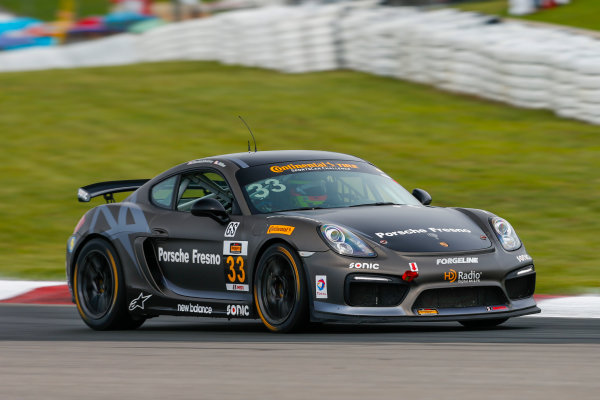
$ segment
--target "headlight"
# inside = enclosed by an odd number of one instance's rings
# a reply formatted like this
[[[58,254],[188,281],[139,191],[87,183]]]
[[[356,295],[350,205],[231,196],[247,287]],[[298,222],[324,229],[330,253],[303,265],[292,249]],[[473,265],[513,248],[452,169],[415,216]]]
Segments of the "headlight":
[[[495,217],[491,219],[491,224],[498,239],[501,243],[504,249],[511,251],[515,250],[521,247],[521,242],[515,231],[508,221],[499,217]]]
[[[320,232],[326,243],[336,252],[341,255],[360,257],[376,257],[377,254],[362,240],[356,235],[349,230],[336,225],[328,224],[320,226]]]

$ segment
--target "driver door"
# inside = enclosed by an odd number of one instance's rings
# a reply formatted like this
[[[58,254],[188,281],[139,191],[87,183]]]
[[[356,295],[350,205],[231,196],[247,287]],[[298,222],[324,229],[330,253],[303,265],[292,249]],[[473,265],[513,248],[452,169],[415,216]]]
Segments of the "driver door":
[[[175,293],[186,296],[207,299],[242,299],[244,292],[248,292],[248,277],[246,271],[247,241],[242,241],[240,226],[242,217],[227,181],[222,175],[213,170],[203,169],[182,174],[178,179],[173,199],[172,211],[162,214],[151,221],[150,226],[154,235],[153,244],[155,257],[166,287]],[[218,222],[211,217],[195,216],[191,214],[192,207],[199,199],[213,198],[220,202],[231,217],[231,222],[224,224]],[[232,283],[245,290],[230,290]]]

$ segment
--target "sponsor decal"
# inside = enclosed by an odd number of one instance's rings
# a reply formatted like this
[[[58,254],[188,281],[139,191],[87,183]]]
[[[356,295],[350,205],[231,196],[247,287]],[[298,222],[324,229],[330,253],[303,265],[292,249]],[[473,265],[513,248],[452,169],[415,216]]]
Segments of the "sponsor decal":
[[[196,314],[208,314],[208,315],[212,314],[212,307],[208,306],[204,306],[196,304],[189,303],[187,304],[177,304],[177,311],[180,312],[184,312]]]
[[[142,309],[143,311],[145,302],[153,295],[150,294],[146,296],[145,297],[141,291],[139,295],[139,296],[131,301],[129,305],[129,311],[132,311],[138,308]]]
[[[431,227],[426,229],[424,228],[412,229],[400,230],[388,232],[377,232],[374,234],[380,238],[418,234],[439,233],[471,233],[470,229],[458,228],[433,228]]]
[[[475,282],[479,282],[483,272],[477,272],[472,270],[468,272],[457,271],[450,268],[448,272],[443,273],[443,279],[452,283],[456,282],[457,283],[464,283],[468,282],[471,283]]]
[[[362,269],[375,269],[375,270],[379,269],[379,265],[378,263],[374,263],[362,262],[364,263],[356,262],[358,263],[353,263],[349,264],[349,268]]]
[[[485,235],[480,235],[480,239],[483,240],[487,240],[487,236]]]
[[[326,161],[324,162],[317,162],[297,164],[278,165],[274,165],[269,168],[271,172],[277,173],[281,173],[286,171],[293,172],[297,172],[317,170],[324,169],[345,170],[358,169],[359,167],[355,164],[343,163]]]
[[[418,272],[418,268],[417,263],[413,262],[411,262],[410,264],[409,262],[410,271],[413,272]]]
[[[444,242],[440,242],[439,244],[443,247],[447,247],[445,248],[449,247],[448,243]]]
[[[70,254],[73,250],[76,242],[76,237],[77,236],[73,235],[68,239],[67,248],[67,249]]]
[[[240,222],[234,222],[232,221],[227,225],[224,236],[227,237],[235,237],[236,232],[240,224]]]
[[[286,190],[286,186],[280,183],[280,181],[276,179],[267,179],[260,183],[255,183],[248,186],[247,190],[251,198],[262,199],[267,198],[270,194],[270,192],[280,193]]]
[[[328,298],[327,291],[327,279],[326,275],[316,275],[315,277],[316,289],[316,298],[324,298],[324,299]]]
[[[295,228],[296,227],[281,225],[270,225],[267,231],[267,234],[276,234],[291,235]]]
[[[221,264],[221,257],[219,254],[207,253],[203,253],[193,248],[190,258],[190,253],[181,249],[174,251],[165,250],[161,247],[158,247],[158,261],[167,262],[188,264],[189,263],[196,264],[219,265]]]
[[[488,312],[497,311],[501,311],[508,310],[508,307],[506,306],[487,306],[486,309]]]
[[[200,164],[211,164],[216,165],[220,167],[225,167],[226,165],[222,162],[217,160],[203,159],[199,159],[197,160],[193,160],[188,162],[187,165]]]
[[[238,283],[242,284],[245,283],[246,278],[245,267],[245,261],[243,257],[239,256],[235,257],[230,255],[226,259],[227,268],[225,270],[226,280],[230,283]]]
[[[380,244],[384,245],[388,244],[387,240],[382,240],[381,239]]]
[[[438,315],[438,310],[436,309],[420,309],[416,312],[420,315]]]
[[[227,305],[227,315],[230,316],[236,316],[245,317],[250,315],[250,310],[248,305]]]
[[[226,289],[229,291],[237,291],[248,292],[249,290],[249,285],[247,284],[243,284],[227,283],[226,285]]]
[[[478,263],[478,257],[451,257],[449,258],[440,258],[436,260],[436,265],[440,265],[440,264],[444,265],[449,264],[463,264]]]
[[[187,165],[199,164],[204,163],[211,164],[215,161],[208,159],[196,159],[198,160],[193,160],[188,162]]]
[[[532,259],[532,257],[527,254],[523,254],[521,255],[517,255],[516,257],[519,262],[531,261]]]
[[[248,241],[223,241],[223,256],[236,255],[247,256],[248,252]]]

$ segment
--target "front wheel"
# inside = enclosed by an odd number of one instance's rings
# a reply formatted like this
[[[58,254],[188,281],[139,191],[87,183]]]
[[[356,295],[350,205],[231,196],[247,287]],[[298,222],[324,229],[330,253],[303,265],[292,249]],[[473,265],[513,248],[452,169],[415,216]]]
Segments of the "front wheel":
[[[143,323],[145,319],[134,319],[126,310],[125,287],[120,262],[114,249],[109,243],[101,239],[93,239],[83,247],[77,259],[73,276],[73,289],[77,308],[82,319],[87,325],[96,330],[125,329],[135,329]]]
[[[500,318],[496,319],[492,319],[472,320],[468,320],[458,321],[465,327],[471,329],[480,329],[491,328],[499,325],[507,321],[509,318]]]
[[[301,262],[295,251],[290,246],[283,244],[276,244],[269,247],[260,258],[256,271],[254,281],[254,298],[259,317],[267,328],[274,332],[288,332],[297,330],[306,324],[308,317],[308,295],[303,271],[301,267]]]

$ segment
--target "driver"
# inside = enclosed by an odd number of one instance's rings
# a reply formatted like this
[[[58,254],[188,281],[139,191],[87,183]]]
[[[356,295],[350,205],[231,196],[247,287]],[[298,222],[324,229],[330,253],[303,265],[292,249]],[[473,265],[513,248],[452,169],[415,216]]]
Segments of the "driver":
[[[296,206],[303,208],[307,207],[312,208],[321,206],[326,201],[328,196],[326,191],[325,182],[320,181],[290,180],[288,183],[292,197],[296,203]]]

